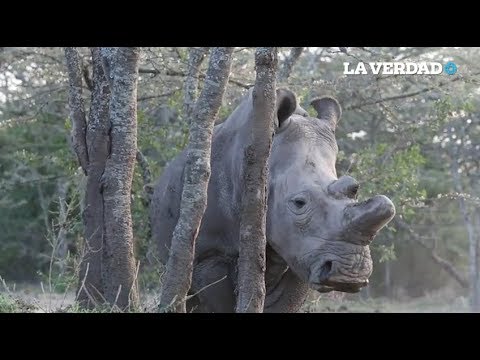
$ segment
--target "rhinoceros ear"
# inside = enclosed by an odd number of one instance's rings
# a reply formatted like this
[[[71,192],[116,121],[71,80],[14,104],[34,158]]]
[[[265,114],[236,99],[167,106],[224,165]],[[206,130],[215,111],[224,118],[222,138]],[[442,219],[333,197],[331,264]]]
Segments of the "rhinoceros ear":
[[[311,101],[310,105],[311,104],[317,113],[317,118],[328,121],[334,131],[340,118],[342,113],[341,107],[337,100],[331,97],[320,97],[322,98],[317,98]]]
[[[287,89],[278,89],[276,93],[276,113],[278,120],[278,126],[281,127],[284,122],[296,111],[297,107],[297,102],[295,94],[291,91]]]

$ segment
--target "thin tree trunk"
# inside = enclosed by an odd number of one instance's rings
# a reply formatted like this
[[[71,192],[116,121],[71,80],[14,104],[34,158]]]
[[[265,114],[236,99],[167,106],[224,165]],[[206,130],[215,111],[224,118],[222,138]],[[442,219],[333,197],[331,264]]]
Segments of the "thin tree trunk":
[[[192,114],[197,98],[199,74],[200,67],[204,60],[208,51],[209,47],[192,47],[189,52],[189,56],[187,68],[187,75],[184,81],[184,112],[185,116],[189,121]]]
[[[81,305],[88,308],[92,308],[96,305],[105,302],[102,276],[102,258],[104,235],[104,220],[103,197],[101,190],[101,178],[105,170],[105,163],[110,151],[110,139],[109,135],[110,125],[109,117],[110,89],[108,80],[104,73],[103,58],[98,47],[91,50],[93,66],[91,103],[87,131],[87,146],[89,157],[85,198],[85,207],[83,213],[83,217],[85,229],[85,245],[82,253],[79,276],[78,300]]]
[[[480,312],[480,210],[478,207],[474,212],[475,221],[476,227],[476,232],[475,230],[476,236],[475,240],[476,258],[475,264],[476,270],[475,281],[474,292],[475,290],[473,301],[473,311]]]
[[[474,232],[473,223],[466,205],[464,197],[460,196],[458,199],[460,210],[467,230],[469,245],[469,272],[470,294],[470,303],[472,311],[477,311],[476,306],[478,302],[478,292],[476,288],[477,270],[476,263],[477,259],[476,252],[476,240]],[[456,162],[457,156],[451,156],[451,164],[450,168],[455,190],[462,195],[463,192],[463,187],[460,176],[458,163]]]
[[[87,172],[88,156],[86,144],[86,118],[84,105],[84,101],[82,95],[82,72],[81,59],[77,49],[73,47],[65,47],[65,53],[66,61],[69,78],[69,99],[70,115],[72,126],[71,137],[73,148],[77,156],[80,165],[86,174]]]
[[[143,182],[144,198],[144,205],[147,209],[150,205],[151,195],[152,191],[150,190],[152,181],[152,177],[149,164],[146,158],[143,153],[138,149],[136,155],[136,160],[141,170],[142,178]]]
[[[207,191],[211,170],[210,166],[212,136],[215,119],[218,113],[227,84],[231,67],[233,47],[224,48],[212,48],[204,87],[194,109],[191,125],[180,210],[180,215],[176,226],[173,235],[167,267],[162,288],[162,293],[160,301],[160,310],[180,312],[186,312],[185,298],[191,285],[195,242],[207,202]]]
[[[281,68],[279,69],[278,76],[278,80],[279,82],[286,81],[289,77],[290,76],[294,66],[297,62],[300,56],[304,50],[304,47],[293,47],[288,55],[283,62]]]
[[[110,67],[112,82],[111,97],[109,110],[110,122],[110,155],[107,159],[102,180],[104,220],[104,226],[103,277],[105,298],[111,304],[117,305],[120,309],[135,309],[138,304],[138,296],[136,280],[136,270],[133,246],[133,239],[131,209],[131,190],[137,147],[137,91],[139,48],[120,48],[116,51],[114,63],[110,62]]]
[[[240,217],[240,250],[238,262],[238,294],[236,312],[262,312],[264,308],[265,296],[265,283],[266,219],[268,172],[268,160],[270,153],[274,128],[274,113],[276,98],[276,74],[278,63],[277,48],[257,48],[255,55],[256,75],[256,80],[253,92],[253,108],[254,120],[250,136],[251,142],[245,150],[243,167],[244,171],[243,177],[244,189]]]
[[[470,250],[474,249],[475,255],[474,266],[470,265],[471,276],[473,272],[472,266],[475,268],[474,273],[474,279],[472,275],[472,280],[474,281],[472,299],[472,311],[480,312],[480,208],[477,206],[473,211],[473,220],[472,220],[474,228],[474,239],[473,244],[470,244],[471,247]],[[470,178],[471,189],[473,194],[478,197],[480,194],[480,182],[479,184],[480,177],[471,175]],[[473,256],[471,253],[470,260],[473,261]]]
[[[390,261],[385,261],[384,265],[385,267],[385,294],[387,298],[391,298],[392,297],[392,293],[391,274],[391,266]]]
[[[67,233],[66,226],[68,214],[68,210],[66,204],[67,193],[69,184],[68,182],[60,178],[57,183],[57,189],[59,204],[58,229],[58,234],[56,238],[54,253],[55,253],[55,259],[59,265],[59,271],[62,276],[65,272],[66,266],[66,261],[68,252]]]

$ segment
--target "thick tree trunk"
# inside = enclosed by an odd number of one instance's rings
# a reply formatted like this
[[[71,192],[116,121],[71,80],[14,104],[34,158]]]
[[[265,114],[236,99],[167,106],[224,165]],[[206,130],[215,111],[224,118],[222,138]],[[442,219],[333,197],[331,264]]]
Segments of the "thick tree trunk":
[[[289,77],[290,76],[294,66],[297,62],[304,49],[303,47],[293,47],[288,55],[283,62],[281,67],[278,73],[278,80],[279,82],[286,81]]]
[[[164,277],[160,302],[160,311],[186,312],[185,299],[191,285],[195,242],[207,202],[207,191],[211,170],[210,166],[212,134],[215,120],[222,102],[223,95],[226,88],[230,72],[233,48],[212,48],[204,87],[195,106],[191,123],[190,133],[180,211],[180,215],[174,231],[168,260],[166,273]]]
[[[110,64],[111,77],[113,81],[109,111],[110,123],[110,155],[107,159],[104,173],[102,177],[104,229],[103,273],[104,293],[106,300],[122,309],[132,309],[138,305],[138,296],[136,280],[136,269],[133,248],[133,239],[131,209],[131,190],[137,147],[137,91],[139,48],[120,48],[116,51],[115,62]]]
[[[87,145],[89,160],[87,171],[88,175],[85,196],[85,207],[83,213],[85,232],[85,244],[82,254],[79,277],[78,302],[89,309],[105,301],[102,277],[102,258],[104,235],[104,220],[103,197],[101,190],[101,178],[104,172],[106,160],[110,151],[110,139],[109,134],[110,124],[109,117],[110,87],[103,66],[103,57],[100,53],[100,48],[91,48],[93,66],[91,103],[87,131]]]
[[[184,114],[187,119],[191,121],[191,117],[197,98],[198,87],[199,73],[200,67],[204,60],[209,48],[203,47],[195,48],[197,47],[192,47],[189,52],[189,56],[187,68],[187,75],[184,82]]]
[[[243,179],[244,189],[241,207],[240,222],[240,250],[238,262],[238,294],[236,312],[263,312],[265,297],[265,275],[266,227],[267,190],[268,182],[268,159],[270,154],[274,125],[274,113],[276,98],[276,82],[275,78],[278,64],[277,48],[257,48],[255,56],[256,72],[256,80],[253,92],[253,108],[254,120],[250,137],[251,141],[245,150],[243,168]]]
[[[93,67],[91,104],[88,124],[86,123],[84,105],[81,97],[82,75],[78,51],[73,48],[66,48],[65,53],[70,82],[70,95],[69,99],[72,116],[72,142],[80,163],[87,176],[86,190],[82,215],[85,227],[85,244],[80,264],[78,292],[78,300],[81,305],[90,308],[105,301],[122,309],[136,306],[138,302],[134,256],[130,195],[137,148],[136,143],[136,104],[139,48],[91,48]]]

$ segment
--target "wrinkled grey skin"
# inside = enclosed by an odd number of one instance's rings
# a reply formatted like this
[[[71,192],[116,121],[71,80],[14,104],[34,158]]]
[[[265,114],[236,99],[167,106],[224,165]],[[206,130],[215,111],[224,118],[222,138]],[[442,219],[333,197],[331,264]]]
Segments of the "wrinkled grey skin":
[[[314,118],[298,105],[295,95],[287,89],[277,90],[276,130],[269,162],[269,182],[267,224],[267,255],[265,312],[297,312],[305,299],[309,287],[321,292],[336,291],[355,292],[367,284],[372,271],[372,261],[368,245],[379,230],[391,220],[395,213],[394,205],[387,197],[379,195],[360,204],[355,201],[358,184],[348,175],[337,179],[335,164],[338,151],[334,131],[342,110],[337,101],[329,97],[313,100],[312,105],[317,113]],[[223,124],[215,126],[212,145],[211,176],[208,191],[208,203],[197,240],[191,294],[199,293],[188,301],[187,306],[190,311],[207,312],[233,312],[235,308],[236,272],[239,237],[239,213],[242,190],[242,173],[243,157],[252,121],[252,90]],[[178,219],[186,155],[184,151],[174,159],[164,172],[154,190],[151,209],[152,234],[160,249],[160,260],[166,264],[173,231]]]

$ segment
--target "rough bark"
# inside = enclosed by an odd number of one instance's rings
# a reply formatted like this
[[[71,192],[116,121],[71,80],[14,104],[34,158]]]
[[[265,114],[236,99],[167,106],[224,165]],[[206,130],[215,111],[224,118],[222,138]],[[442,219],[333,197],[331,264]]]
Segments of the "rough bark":
[[[101,51],[102,61],[103,70],[107,80],[111,88],[113,88],[113,68],[115,64],[115,61],[118,48],[114,47],[103,47],[99,50]]]
[[[215,120],[222,102],[224,92],[226,88],[230,72],[233,48],[229,47],[223,48],[212,48],[204,87],[194,108],[191,124],[181,203],[179,218],[173,234],[169,257],[162,287],[162,293],[160,301],[160,310],[186,312],[185,298],[191,285],[195,242],[207,202],[207,191],[211,170],[210,166],[212,134]]]
[[[84,103],[82,95],[82,80],[83,76],[80,56],[77,49],[73,47],[65,47],[65,55],[69,81],[69,98],[70,116],[72,125],[71,136],[72,146],[77,156],[79,163],[86,175],[87,172],[88,156],[86,144],[86,119]]]
[[[110,126],[109,115],[110,89],[108,81],[104,73],[103,58],[100,53],[100,48],[91,48],[93,66],[91,103],[87,131],[87,148],[89,156],[88,173],[84,203],[83,218],[85,229],[85,242],[80,265],[78,296],[78,300],[81,305],[88,308],[92,308],[96,305],[104,302],[102,274],[102,257],[104,233],[104,220],[103,197],[101,190],[101,178],[105,169],[105,165],[110,149],[110,141],[109,134]]]
[[[278,76],[278,80],[279,82],[286,81],[289,77],[290,76],[294,66],[297,62],[304,49],[304,47],[293,47],[288,55],[283,62],[281,68],[279,69]]]
[[[194,108],[197,97],[199,74],[200,67],[209,49],[205,47],[192,47],[189,52],[189,56],[187,68],[187,75],[184,82],[184,113],[186,118],[190,119]]]
[[[132,309],[138,305],[138,296],[136,280],[136,269],[133,248],[133,239],[131,209],[131,190],[137,147],[137,91],[139,48],[120,48],[116,51],[114,66],[110,66],[112,85],[109,111],[110,125],[110,155],[107,159],[102,180],[104,220],[103,280],[105,299],[111,304],[117,306],[121,309]]]
[[[238,292],[236,312],[263,312],[265,297],[266,220],[268,168],[268,159],[270,154],[274,125],[274,113],[276,98],[276,74],[278,63],[277,48],[272,48],[257,48],[255,55],[256,75],[256,80],[253,92],[253,113],[254,119],[250,137],[250,143],[245,150],[243,168],[243,181],[244,187],[242,199],[240,218],[240,244],[238,264]]]

